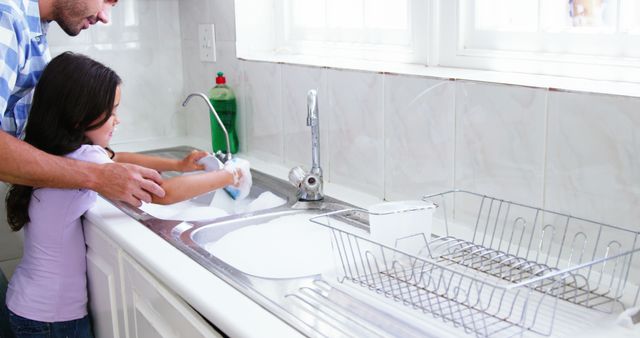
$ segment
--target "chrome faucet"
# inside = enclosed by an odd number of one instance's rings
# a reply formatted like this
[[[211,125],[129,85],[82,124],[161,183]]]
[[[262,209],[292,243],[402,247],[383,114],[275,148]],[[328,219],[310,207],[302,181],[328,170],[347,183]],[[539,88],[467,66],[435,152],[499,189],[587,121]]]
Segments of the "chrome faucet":
[[[300,166],[292,168],[289,173],[289,179],[291,183],[298,187],[298,191],[297,195],[299,200],[304,201],[318,201],[324,198],[322,191],[323,180],[322,175],[322,170],[320,164],[319,117],[317,97],[317,91],[312,89],[307,93],[307,126],[311,126],[312,146],[312,165],[311,169],[308,173]]]
[[[201,97],[207,104],[210,110],[210,112],[216,119],[219,125],[224,133],[227,147],[227,154],[223,154],[219,150],[215,155],[222,163],[226,163],[227,161],[232,159],[232,156],[230,148],[229,136],[227,131],[217,112],[211,103],[206,95],[202,93],[193,93],[188,95],[182,104],[183,107],[187,107],[186,106],[191,99],[191,98],[195,96]]]

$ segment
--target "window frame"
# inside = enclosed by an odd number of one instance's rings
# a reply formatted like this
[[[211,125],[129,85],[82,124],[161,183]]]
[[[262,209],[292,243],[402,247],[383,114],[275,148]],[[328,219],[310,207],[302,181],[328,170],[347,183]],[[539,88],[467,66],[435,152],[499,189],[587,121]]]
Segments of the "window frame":
[[[638,42],[635,54],[640,55],[640,35],[630,36],[623,42],[624,34],[620,34],[611,41],[603,32],[603,37],[594,41],[588,34],[564,33],[495,32],[479,34],[470,38],[464,36],[469,30],[465,25],[470,25],[468,21],[460,21],[464,14],[470,15],[470,11],[464,13],[462,8],[468,0],[440,1],[440,17],[455,17],[457,20],[444,20],[440,28],[440,32],[452,32],[456,39],[449,38],[443,34],[440,38],[443,43],[439,45],[438,62],[432,65],[503,72],[508,72],[614,81],[640,83],[640,57],[626,57],[588,54],[586,50],[581,53],[561,51],[556,51],[568,45],[568,39],[572,39],[572,44],[577,38],[582,50],[587,43],[603,48],[613,48],[628,45],[630,38]],[[536,40],[529,47],[510,51],[486,47],[472,47],[474,42],[468,43],[469,39],[501,41],[524,39]],[[547,45],[548,53],[534,50]]]
[[[412,52],[403,47],[378,46],[371,44],[344,44],[339,42],[327,43],[304,42],[304,48],[290,44],[284,25],[286,0],[263,0],[256,4],[249,0],[236,0],[236,8],[254,11],[252,16],[245,12],[246,18],[236,10],[237,38],[236,51],[239,58],[279,62],[289,62],[324,66],[353,67],[358,69],[369,62],[379,62],[400,67],[408,64],[419,67],[476,71],[486,71],[515,74],[551,76],[556,77],[640,83],[640,57],[597,56],[556,51],[542,52],[522,50],[518,51],[465,47],[464,26],[461,16],[461,7],[467,0],[411,0],[411,6],[420,9],[413,12],[414,16],[421,15],[427,18],[421,21],[430,23],[414,31],[412,35],[412,45],[419,46]],[[502,32],[502,37],[512,35],[511,39],[521,38],[529,33],[512,34]],[[563,46],[567,44],[565,36],[557,40],[556,45]],[[640,34],[636,34],[638,49],[640,56]],[[491,35],[486,35],[479,38],[491,41]],[[380,58],[371,55],[388,55]],[[538,35],[536,39],[547,39]],[[567,35],[574,39],[577,35]]]
[[[389,42],[394,40],[398,41],[398,37],[393,38],[394,33],[389,30],[378,30],[377,33],[383,32],[387,36],[380,39],[388,42],[380,44],[366,42],[336,41],[311,41],[303,39],[303,33],[297,32],[291,33],[296,27],[291,26],[293,19],[286,16],[291,13],[288,9],[290,0],[274,0],[276,28],[274,32],[275,44],[273,51],[274,55],[308,55],[312,57],[326,57],[344,59],[404,63],[426,65],[428,60],[429,46],[428,42],[422,37],[428,34],[429,30],[428,20],[421,19],[429,14],[429,0],[408,0],[409,32],[403,37],[404,41],[400,44]],[[330,35],[340,31],[337,29],[319,34]],[[352,32],[351,36],[359,36],[357,32]],[[396,36],[403,36],[403,33],[395,33]],[[367,31],[370,35],[377,32]]]

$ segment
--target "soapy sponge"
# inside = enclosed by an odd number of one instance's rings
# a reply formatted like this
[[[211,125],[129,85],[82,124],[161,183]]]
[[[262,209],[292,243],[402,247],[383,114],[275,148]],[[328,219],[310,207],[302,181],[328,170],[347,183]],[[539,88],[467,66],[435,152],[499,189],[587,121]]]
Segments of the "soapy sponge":
[[[252,185],[252,179],[250,169],[250,163],[246,160],[235,157],[224,164],[224,170],[230,172],[234,177],[234,184],[225,187],[224,190],[235,200],[240,200],[248,196]],[[239,171],[241,175],[238,174]]]
[[[198,160],[198,163],[204,166],[206,171],[211,171],[223,169],[231,173],[234,177],[234,183],[224,188],[225,192],[232,198],[235,200],[240,200],[245,198],[249,194],[252,184],[252,179],[250,169],[250,163],[246,160],[234,158],[223,165],[219,159],[213,155],[208,155]],[[241,175],[238,174],[239,171]]]

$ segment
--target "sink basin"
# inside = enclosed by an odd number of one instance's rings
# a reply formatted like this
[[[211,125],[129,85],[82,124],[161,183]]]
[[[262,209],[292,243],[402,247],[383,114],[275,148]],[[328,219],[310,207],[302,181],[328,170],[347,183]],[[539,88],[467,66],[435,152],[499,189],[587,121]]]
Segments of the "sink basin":
[[[340,269],[344,269],[340,256],[332,247],[332,241],[345,239],[335,237],[335,233],[328,228],[310,221],[310,218],[350,206],[325,202],[315,204],[293,205],[289,208],[247,216],[233,217],[208,224],[185,222],[173,227],[171,242],[196,261],[273,313],[308,336],[344,337],[379,336],[426,337],[424,329],[415,325],[407,315],[390,308],[382,308],[372,305],[370,296],[364,296],[338,276]],[[349,227],[350,231],[362,235],[367,233],[360,218],[355,216],[330,224],[337,228]]]
[[[308,221],[312,217],[352,206],[327,196],[320,202],[297,202],[296,189],[286,181],[252,170],[253,184],[248,204],[267,192],[285,201],[284,205],[276,206],[263,205],[259,208],[239,207],[240,203],[219,201],[224,195],[199,198],[186,202],[192,207],[213,209],[210,205],[222,210],[227,214],[205,215],[203,219],[194,220],[175,214],[162,219],[142,210],[117,202],[112,203],[205,268],[307,336],[386,336],[425,337],[424,328],[413,325],[405,314],[389,308],[375,306],[369,295],[365,296],[338,277],[337,271],[344,268],[332,247],[332,241],[340,240],[327,227]],[[368,223],[354,213],[347,215],[331,226],[348,227],[350,232],[368,233]],[[147,153],[181,159],[193,148],[179,147],[153,151]],[[167,177],[181,174],[169,172],[162,174]]]
[[[267,278],[296,278],[320,274],[333,269],[330,233],[328,229],[308,220],[318,214],[306,211],[299,212],[270,214],[242,221],[234,225],[238,229],[230,231],[221,224],[214,224],[198,228],[189,234],[191,240],[201,248],[245,274]]]

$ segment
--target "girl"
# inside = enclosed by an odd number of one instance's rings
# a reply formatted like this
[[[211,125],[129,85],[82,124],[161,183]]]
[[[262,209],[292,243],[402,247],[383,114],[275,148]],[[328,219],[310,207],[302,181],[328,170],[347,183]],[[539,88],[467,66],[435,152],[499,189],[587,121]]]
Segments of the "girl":
[[[85,249],[81,217],[96,201],[96,193],[89,190],[38,188],[13,185],[7,196],[7,219],[15,232],[24,226],[24,255],[9,284],[6,299],[12,329],[18,337],[34,335],[52,337],[92,337],[87,308],[87,295]],[[75,159],[100,163],[114,161],[128,161],[161,170],[193,171],[203,168],[195,162],[204,156],[206,152],[193,152],[181,161],[157,158],[137,154],[115,153],[106,150],[118,121],[117,110],[120,100],[120,78],[113,70],[87,57],[71,53],[64,53],[53,59],[45,69],[34,93],[33,103],[25,133],[25,141],[46,152]],[[167,204],[187,199],[224,186],[240,184],[241,172],[228,165],[225,170],[175,177],[164,181],[165,197],[152,202]]]

